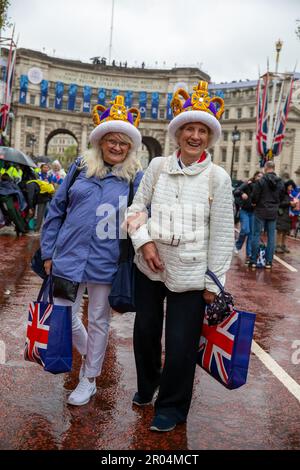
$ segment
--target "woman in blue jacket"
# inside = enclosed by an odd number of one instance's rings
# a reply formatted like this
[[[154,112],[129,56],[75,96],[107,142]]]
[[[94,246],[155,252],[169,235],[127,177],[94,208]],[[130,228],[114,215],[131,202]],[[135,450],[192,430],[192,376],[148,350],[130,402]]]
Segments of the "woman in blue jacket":
[[[126,110],[123,96],[117,96],[110,108],[106,109],[100,105],[94,107],[93,118],[96,125],[90,136],[91,149],[86,151],[84,155],[73,164],[51,203],[42,233],[41,248],[45,269],[48,275],[52,269],[52,275],[80,283],[75,303],[61,298],[55,298],[56,305],[72,305],[72,327],[73,343],[83,358],[79,376],[79,383],[68,399],[69,405],[85,405],[96,392],[95,378],[100,375],[108,338],[110,307],[108,301],[112,281],[117,269],[119,250],[120,226],[126,209],[130,182],[136,191],[142,177],[142,173],[135,152],[141,143],[141,135],[137,128],[140,118],[139,110],[133,108]],[[82,297],[86,286],[89,294],[88,319],[88,332],[78,315]],[[79,165],[80,171],[72,185],[71,183]]]

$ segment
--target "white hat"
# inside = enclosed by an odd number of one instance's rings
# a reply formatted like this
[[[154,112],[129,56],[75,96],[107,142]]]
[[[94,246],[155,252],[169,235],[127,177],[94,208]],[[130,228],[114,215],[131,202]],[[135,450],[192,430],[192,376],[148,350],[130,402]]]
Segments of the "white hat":
[[[93,110],[93,120],[96,126],[94,130],[91,133],[89,139],[91,144],[96,147],[101,139],[104,135],[112,132],[123,133],[127,135],[133,142],[133,150],[137,150],[141,144],[142,140],[141,134],[137,128],[140,121],[140,113],[138,109],[134,108],[127,110],[124,104],[124,97],[120,95],[115,97],[114,102],[111,102],[112,106],[106,109],[103,105],[96,105]]]
[[[192,89],[196,91],[190,96],[185,89],[179,89],[174,93],[173,98],[170,104],[173,110],[174,117],[169,124],[168,129],[170,136],[176,141],[176,131],[186,123],[195,122],[200,122],[207,126],[211,131],[209,142],[209,146],[213,146],[217,142],[221,135],[221,126],[219,121],[224,111],[224,102],[222,98],[218,97],[210,98],[208,92],[208,83],[204,81],[201,81]],[[217,110],[213,102],[219,103],[219,109]],[[181,97],[185,100],[184,104],[180,98]]]

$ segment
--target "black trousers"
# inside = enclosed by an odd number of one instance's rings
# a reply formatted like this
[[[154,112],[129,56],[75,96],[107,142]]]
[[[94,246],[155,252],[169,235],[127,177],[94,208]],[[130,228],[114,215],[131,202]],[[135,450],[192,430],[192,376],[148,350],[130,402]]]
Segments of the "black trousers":
[[[161,413],[179,422],[185,422],[191,402],[197,354],[204,315],[205,305],[201,290],[180,293],[172,292],[161,282],[151,280],[137,269],[136,278],[136,314],[134,328],[134,350],[137,373],[138,394],[145,400],[150,400],[159,385],[159,392],[155,404],[156,414]],[[165,297],[167,301],[165,332],[165,360],[163,369],[161,359],[162,348],[161,343],[164,317],[163,304]]]

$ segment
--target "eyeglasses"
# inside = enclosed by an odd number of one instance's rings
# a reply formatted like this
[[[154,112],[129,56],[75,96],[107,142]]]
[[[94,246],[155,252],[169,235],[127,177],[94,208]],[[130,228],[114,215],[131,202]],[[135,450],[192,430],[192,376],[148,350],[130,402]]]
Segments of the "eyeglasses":
[[[119,145],[119,146],[121,149],[125,149],[129,147],[130,144],[129,143],[121,142],[111,139],[105,139],[105,143],[106,141],[110,147],[115,147]]]

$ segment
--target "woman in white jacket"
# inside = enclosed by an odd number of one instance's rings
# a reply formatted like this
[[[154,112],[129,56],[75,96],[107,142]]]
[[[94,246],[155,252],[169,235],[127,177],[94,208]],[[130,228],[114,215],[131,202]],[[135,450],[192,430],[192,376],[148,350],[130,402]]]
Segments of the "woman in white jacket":
[[[207,82],[199,82],[191,96],[184,90],[180,89],[174,94],[171,104],[175,116],[169,125],[169,134],[178,143],[178,149],[173,155],[152,160],[144,176],[128,214],[128,229],[136,251],[135,262],[137,266],[136,287],[136,316],[134,330],[134,349],[137,372],[138,390],[133,399],[133,404],[140,406],[150,404],[158,386],[159,390],[155,405],[155,415],[150,429],[156,431],[171,431],[177,424],[186,422],[191,400],[197,353],[206,304],[213,302],[218,289],[205,274],[207,269],[213,271],[224,285],[225,273],[229,269],[234,241],[234,231],[231,180],[225,170],[213,164],[207,148],[213,146],[221,134],[220,118],[224,110],[224,102],[220,97],[209,99]],[[164,312],[163,304],[165,297],[167,301],[165,335],[165,359],[163,369],[161,359],[161,342]],[[219,110],[214,106],[216,101],[219,105]]]

